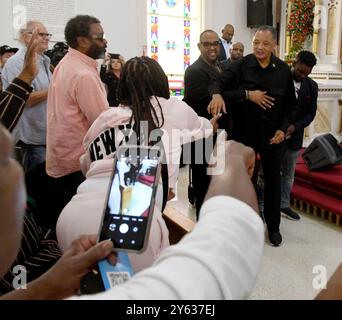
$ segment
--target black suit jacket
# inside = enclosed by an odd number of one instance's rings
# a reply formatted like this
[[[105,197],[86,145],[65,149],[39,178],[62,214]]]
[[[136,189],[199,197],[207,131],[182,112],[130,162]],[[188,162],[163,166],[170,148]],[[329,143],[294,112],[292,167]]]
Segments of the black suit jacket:
[[[184,101],[191,107],[192,107],[199,116],[211,119],[211,117],[208,113],[207,109],[209,104],[211,101],[211,96],[209,93],[209,87],[213,80],[217,79],[220,75],[219,70],[214,67],[209,65],[200,57],[197,61],[196,61],[186,70],[184,78],[184,89],[185,87],[184,97],[183,101]]]
[[[186,70],[184,78],[184,87],[185,89],[183,101],[187,103],[199,116],[204,117],[210,120],[212,117],[208,112],[208,106],[212,99],[209,89],[213,82],[217,81],[221,74],[219,69],[224,70],[225,66],[221,63],[217,63],[217,68],[209,65],[200,57],[197,61],[196,61]],[[231,133],[232,125],[231,121],[232,121],[230,113],[222,115],[218,122],[220,129],[225,129],[230,136]],[[222,96],[227,103],[233,99],[238,99],[241,95],[241,91],[237,90],[223,92]]]
[[[318,86],[316,82],[311,79],[307,77],[302,83],[300,90],[298,94],[298,111],[295,118],[295,131],[292,136],[287,142],[287,146],[292,150],[296,151],[301,149],[303,144],[304,129],[313,121],[316,115],[317,107],[318,90]]]
[[[227,60],[227,57],[225,49],[222,43],[222,40],[221,39],[219,40],[220,44],[220,52],[219,61],[222,62]]]

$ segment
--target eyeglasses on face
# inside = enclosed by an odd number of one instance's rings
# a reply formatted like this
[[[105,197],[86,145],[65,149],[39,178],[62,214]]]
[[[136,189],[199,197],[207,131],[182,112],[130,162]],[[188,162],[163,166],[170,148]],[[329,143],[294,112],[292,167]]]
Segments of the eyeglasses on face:
[[[104,33],[100,33],[98,34],[91,34],[91,38],[95,40],[99,40],[104,41],[105,39],[105,35]]]
[[[201,44],[204,48],[217,47],[219,46],[219,41],[215,41],[213,42],[201,42]]]
[[[46,37],[47,38],[51,38],[52,36],[52,34],[48,33],[38,33],[39,36],[43,38]],[[32,32],[27,32],[27,33],[32,35],[34,33]]]

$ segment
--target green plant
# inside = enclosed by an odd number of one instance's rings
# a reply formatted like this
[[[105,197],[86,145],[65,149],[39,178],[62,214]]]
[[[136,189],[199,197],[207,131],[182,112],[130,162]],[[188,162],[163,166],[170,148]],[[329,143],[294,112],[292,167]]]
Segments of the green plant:
[[[296,56],[298,52],[302,51],[304,48],[304,44],[302,43],[294,43],[291,48],[288,54],[287,54],[285,58],[285,62],[291,65],[293,61],[294,61]]]

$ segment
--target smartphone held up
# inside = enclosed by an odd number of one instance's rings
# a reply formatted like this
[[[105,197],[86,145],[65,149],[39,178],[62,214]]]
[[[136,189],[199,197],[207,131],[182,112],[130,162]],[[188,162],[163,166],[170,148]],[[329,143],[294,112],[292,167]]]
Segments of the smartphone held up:
[[[145,250],[150,229],[154,208],[156,192],[159,181],[160,173],[161,149],[157,147],[126,146],[118,149],[114,163],[114,167],[108,190],[101,227],[99,234],[99,241],[110,239],[114,242],[114,248],[118,251],[124,251],[141,253]]]

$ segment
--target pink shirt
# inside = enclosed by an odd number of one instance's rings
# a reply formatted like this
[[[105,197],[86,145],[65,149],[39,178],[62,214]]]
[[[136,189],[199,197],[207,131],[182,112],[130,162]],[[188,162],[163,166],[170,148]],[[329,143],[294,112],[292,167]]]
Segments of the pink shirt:
[[[81,170],[79,158],[84,152],[84,150],[82,142],[89,128],[101,113],[109,108],[104,87],[99,76],[97,68],[97,64],[95,60],[76,50],[70,48],[69,52],[56,68],[54,72],[48,95],[47,120],[47,146],[46,165],[48,175],[57,178],[73,173]]]

